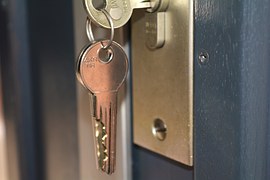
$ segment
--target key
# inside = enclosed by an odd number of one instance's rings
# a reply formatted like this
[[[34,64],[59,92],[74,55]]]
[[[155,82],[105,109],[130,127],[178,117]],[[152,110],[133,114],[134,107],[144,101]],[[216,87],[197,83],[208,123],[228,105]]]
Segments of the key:
[[[110,14],[113,20],[114,27],[117,28],[124,26],[128,21],[132,15],[133,9],[144,8],[150,8],[156,3],[151,3],[151,1],[149,0],[84,0],[84,6],[89,16],[93,22],[101,26],[106,28],[110,28],[110,26],[105,16],[102,12],[97,9],[100,8],[105,8]],[[104,7],[100,6],[95,8],[94,5],[95,5],[94,1],[104,1]]]
[[[108,174],[112,174],[115,170],[116,152],[116,135],[117,113],[117,93],[126,78],[128,69],[128,62],[126,54],[120,45],[113,41],[111,45],[107,50],[102,48],[107,45],[107,41],[98,41],[84,48],[77,62],[77,76],[79,80],[94,96],[94,117],[95,125],[94,129],[95,133],[95,140],[97,163],[98,168]]]

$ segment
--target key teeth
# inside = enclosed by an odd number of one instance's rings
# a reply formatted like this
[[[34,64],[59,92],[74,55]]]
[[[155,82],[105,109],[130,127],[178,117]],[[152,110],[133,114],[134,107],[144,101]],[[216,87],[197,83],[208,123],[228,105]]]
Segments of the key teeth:
[[[108,148],[106,145],[107,143],[109,147],[110,146],[109,141],[110,143],[110,139],[108,139],[108,132],[106,128],[106,125],[111,126],[111,124],[107,124],[107,122],[113,123],[107,118],[112,117],[112,116],[114,112],[112,107],[113,105],[113,103],[109,103],[109,105],[107,108],[105,107],[100,106],[100,110],[99,115],[100,115],[100,119],[96,119],[96,131],[97,151],[98,165],[100,170],[107,173],[108,174],[112,174],[114,171],[114,167],[115,165],[110,163],[115,160],[114,159],[114,158],[109,156],[112,154],[108,154],[111,152],[108,152]]]
[[[108,153],[108,151],[106,147],[106,140],[107,135],[105,126],[100,120],[96,120],[96,126],[95,124],[96,134],[95,132],[96,138],[97,157],[98,163],[98,167],[102,169],[100,170],[104,170],[105,168],[105,164],[107,163],[103,163],[107,161],[108,157],[107,151]]]
[[[95,95],[100,97],[96,97],[95,106],[95,117],[96,125],[95,129],[96,133],[96,146],[97,152],[96,150],[98,170],[99,169],[107,174],[111,174],[114,173],[115,169],[115,147],[116,123],[116,116],[115,118],[117,111],[116,107],[116,102],[117,98],[110,93],[108,94],[95,94]],[[112,94],[115,95],[117,94]]]

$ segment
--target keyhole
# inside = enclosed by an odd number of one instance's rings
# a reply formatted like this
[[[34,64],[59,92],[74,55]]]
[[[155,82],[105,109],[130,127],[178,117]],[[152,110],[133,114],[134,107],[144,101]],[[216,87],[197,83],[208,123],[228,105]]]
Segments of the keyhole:
[[[93,7],[98,10],[103,9],[106,7],[106,0],[92,0]]]

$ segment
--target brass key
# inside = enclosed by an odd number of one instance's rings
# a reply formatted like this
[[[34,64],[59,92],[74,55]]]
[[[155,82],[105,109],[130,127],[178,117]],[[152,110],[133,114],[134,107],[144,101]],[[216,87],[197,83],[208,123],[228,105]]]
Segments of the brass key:
[[[128,21],[132,15],[133,9],[144,8],[151,8],[153,3],[152,4],[150,0],[97,0],[99,1],[103,1],[104,7],[100,7],[108,11],[111,16],[113,20],[114,27],[116,28],[124,26]],[[105,16],[101,11],[94,7],[94,3],[92,2],[95,0],[84,0],[84,5],[87,12],[92,21],[101,26],[106,28],[110,28],[110,26]]]
[[[108,41],[98,41],[86,47],[82,52],[77,63],[77,76],[79,80],[94,96],[94,117],[95,125],[94,129],[95,133],[96,151],[98,168],[108,174],[112,174],[115,170],[116,154],[116,135],[117,113],[117,93],[120,87],[126,79],[128,68],[128,62],[126,54],[120,45],[113,41],[111,45],[106,49],[104,49]]]

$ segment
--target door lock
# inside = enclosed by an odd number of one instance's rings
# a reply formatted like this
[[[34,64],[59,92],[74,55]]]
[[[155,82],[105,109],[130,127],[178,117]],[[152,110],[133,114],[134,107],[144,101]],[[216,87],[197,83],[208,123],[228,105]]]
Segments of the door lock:
[[[104,0],[98,3],[93,1],[101,1],[99,0],[84,0],[84,5],[90,19],[95,23],[106,28],[111,28],[109,21],[100,9],[102,9],[110,14],[113,26],[112,29],[124,26],[132,16],[131,27],[132,36],[131,43],[132,52],[133,92],[133,102],[134,142],[141,146],[187,165],[193,166],[193,16],[194,2],[189,0]],[[141,9],[136,11],[133,12],[134,9]]]
[[[141,10],[134,12],[132,16],[131,27],[132,37],[131,42],[132,54],[133,110],[133,132],[134,142],[138,145],[184,164],[191,166],[193,165],[193,7],[193,1],[187,0],[170,0],[169,5],[165,8],[166,12],[145,13],[145,11]]]

